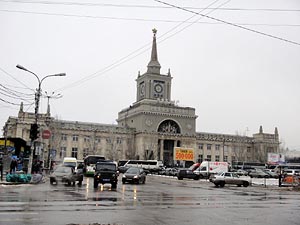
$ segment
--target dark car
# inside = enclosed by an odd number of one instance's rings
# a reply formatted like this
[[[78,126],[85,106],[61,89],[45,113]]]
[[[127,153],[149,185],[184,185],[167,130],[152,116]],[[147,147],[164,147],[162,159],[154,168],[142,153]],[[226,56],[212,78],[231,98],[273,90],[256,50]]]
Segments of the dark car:
[[[146,178],[146,171],[145,173],[144,169],[136,167],[130,167],[123,175],[122,179],[122,183],[125,184],[126,182],[131,183],[135,183],[139,184],[141,183],[145,184]]]
[[[182,180],[183,178],[187,178],[197,180],[201,179],[200,178],[200,174],[197,174],[193,172],[195,171],[198,167],[199,169],[200,163],[196,163],[194,164],[187,169],[181,169],[177,172],[177,176],[178,180]]]
[[[74,186],[77,180],[78,181],[78,185],[82,185],[83,178],[83,174],[79,172],[75,172],[73,168],[72,167],[64,166],[57,166],[54,171],[50,174],[50,184],[58,184],[59,182],[64,183],[68,183],[66,184],[71,185],[72,182],[73,184]]]
[[[103,184],[108,183],[110,183],[112,188],[114,189],[118,188],[117,187],[119,172],[117,171],[117,167],[115,163],[110,161],[100,161],[96,163],[94,177],[94,188],[97,188],[99,183]]]

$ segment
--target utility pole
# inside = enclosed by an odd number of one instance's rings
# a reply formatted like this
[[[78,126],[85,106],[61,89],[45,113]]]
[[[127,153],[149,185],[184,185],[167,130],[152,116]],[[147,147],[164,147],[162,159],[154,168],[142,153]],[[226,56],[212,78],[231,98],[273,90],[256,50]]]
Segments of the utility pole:
[[[47,93],[49,92],[45,91],[45,96],[43,97],[47,98],[47,115],[46,120],[45,122],[47,126],[51,133],[53,133],[52,129],[50,129],[54,127],[52,126],[51,125],[50,108],[50,98],[57,99],[62,97],[61,93],[57,94],[53,91],[52,93]],[[51,141],[50,136],[48,140],[47,153],[47,162],[46,166],[50,169],[51,162],[50,164],[51,157],[51,151],[50,153],[51,147]]]
[[[41,86],[43,81],[47,78],[57,76],[67,76],[65,75],[67,74],[63,73],[56,74],[44,76],[41,80],[38,75],[31,71],[20,65],[16,65],[17,68],[23,70],[32,74],[37,78],[38,83],[38,87],[35,94],[35,119],[34,124],[31,125],[30,135],[31,141],[31,149],[33,149],[32,155],[31,153],[30,156],[28,169],[28,172],[31,173],[32,171],[32,162],[35,156],[36,150],[36,139],[37,139],[39,135],[38,114],[39,108],[39,104],[41,93]]]

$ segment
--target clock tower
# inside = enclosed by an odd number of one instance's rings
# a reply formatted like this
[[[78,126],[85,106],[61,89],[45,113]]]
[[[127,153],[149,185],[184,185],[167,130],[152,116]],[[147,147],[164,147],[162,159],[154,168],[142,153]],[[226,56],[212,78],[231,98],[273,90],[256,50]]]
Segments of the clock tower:
[[[157,100],[158,99],[167,101],[171,101],[171,82],[172,78],[169,70],[167,75],[160,74],[160,69],[161,67],[158,61],[157,47],[156,42],[156,36],[157,30],[153,28],[153,39],[151,57],[150,61],[147,67],[147,72],[143,74],[139,74],[136,80],[137,84],[137,102],[147,99]]]
[[[181,107],[171,100],[171,84],[172,78],[169,70],[167,74],[160,74],[161,65],[158,61],[156,38],[157,31],[153,28],[153,38],[151,56],[150,61],[147,66],[147,71],[142,74],[139,73],[136,79],[136,100],[133,104],[119,112],[117,121],[119,126],[133,129],[131,131],[134,138],[133,148],[136,154],[135,158],[146,159],[154,159],[163,160],[165,165],[174,165],[174,147],[195,148],[196,138],[196,128],[195,121],[197,117],[195,114],[195,109],[191,107]]]

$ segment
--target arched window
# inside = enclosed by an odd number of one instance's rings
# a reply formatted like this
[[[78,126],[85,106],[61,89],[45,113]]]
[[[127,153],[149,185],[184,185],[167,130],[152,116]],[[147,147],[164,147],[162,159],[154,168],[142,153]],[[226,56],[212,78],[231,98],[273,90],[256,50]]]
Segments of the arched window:
[[[172,120],[166,120],[164,121],[160,124],[158,128],[158,132],[163,133],[170,133],[177,134],[181,133],[179,125],[174,121]]]

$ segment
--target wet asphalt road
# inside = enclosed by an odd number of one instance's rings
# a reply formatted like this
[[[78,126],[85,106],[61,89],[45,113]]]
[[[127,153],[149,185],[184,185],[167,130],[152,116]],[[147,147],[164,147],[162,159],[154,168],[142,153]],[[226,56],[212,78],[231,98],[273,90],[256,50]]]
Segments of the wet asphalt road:
[[[185,180],[181,181],[171,178],[152,176],[147,176],[147,180],[145,185],[128,184],[124,185],[120,181],[116,191],[111,190],[110,185],[99,186],[97,190],[93,190],[93,178],[85,178],[83,186],[66,186],[61,184],[53,186],[48,182],[35,185],[6,185],[0,186],[0,225],[14,225],[75,224],[84,224],[149,225],[156,225],[160,224],[167,225],[197,225],[201,224],[244,225],[276,224],[281,225],[300,225],[300,192],[290,190],[286,188],[255,186],[245,187],[226,186],[222,188],[215,188],[213,184],[203,181]]]

